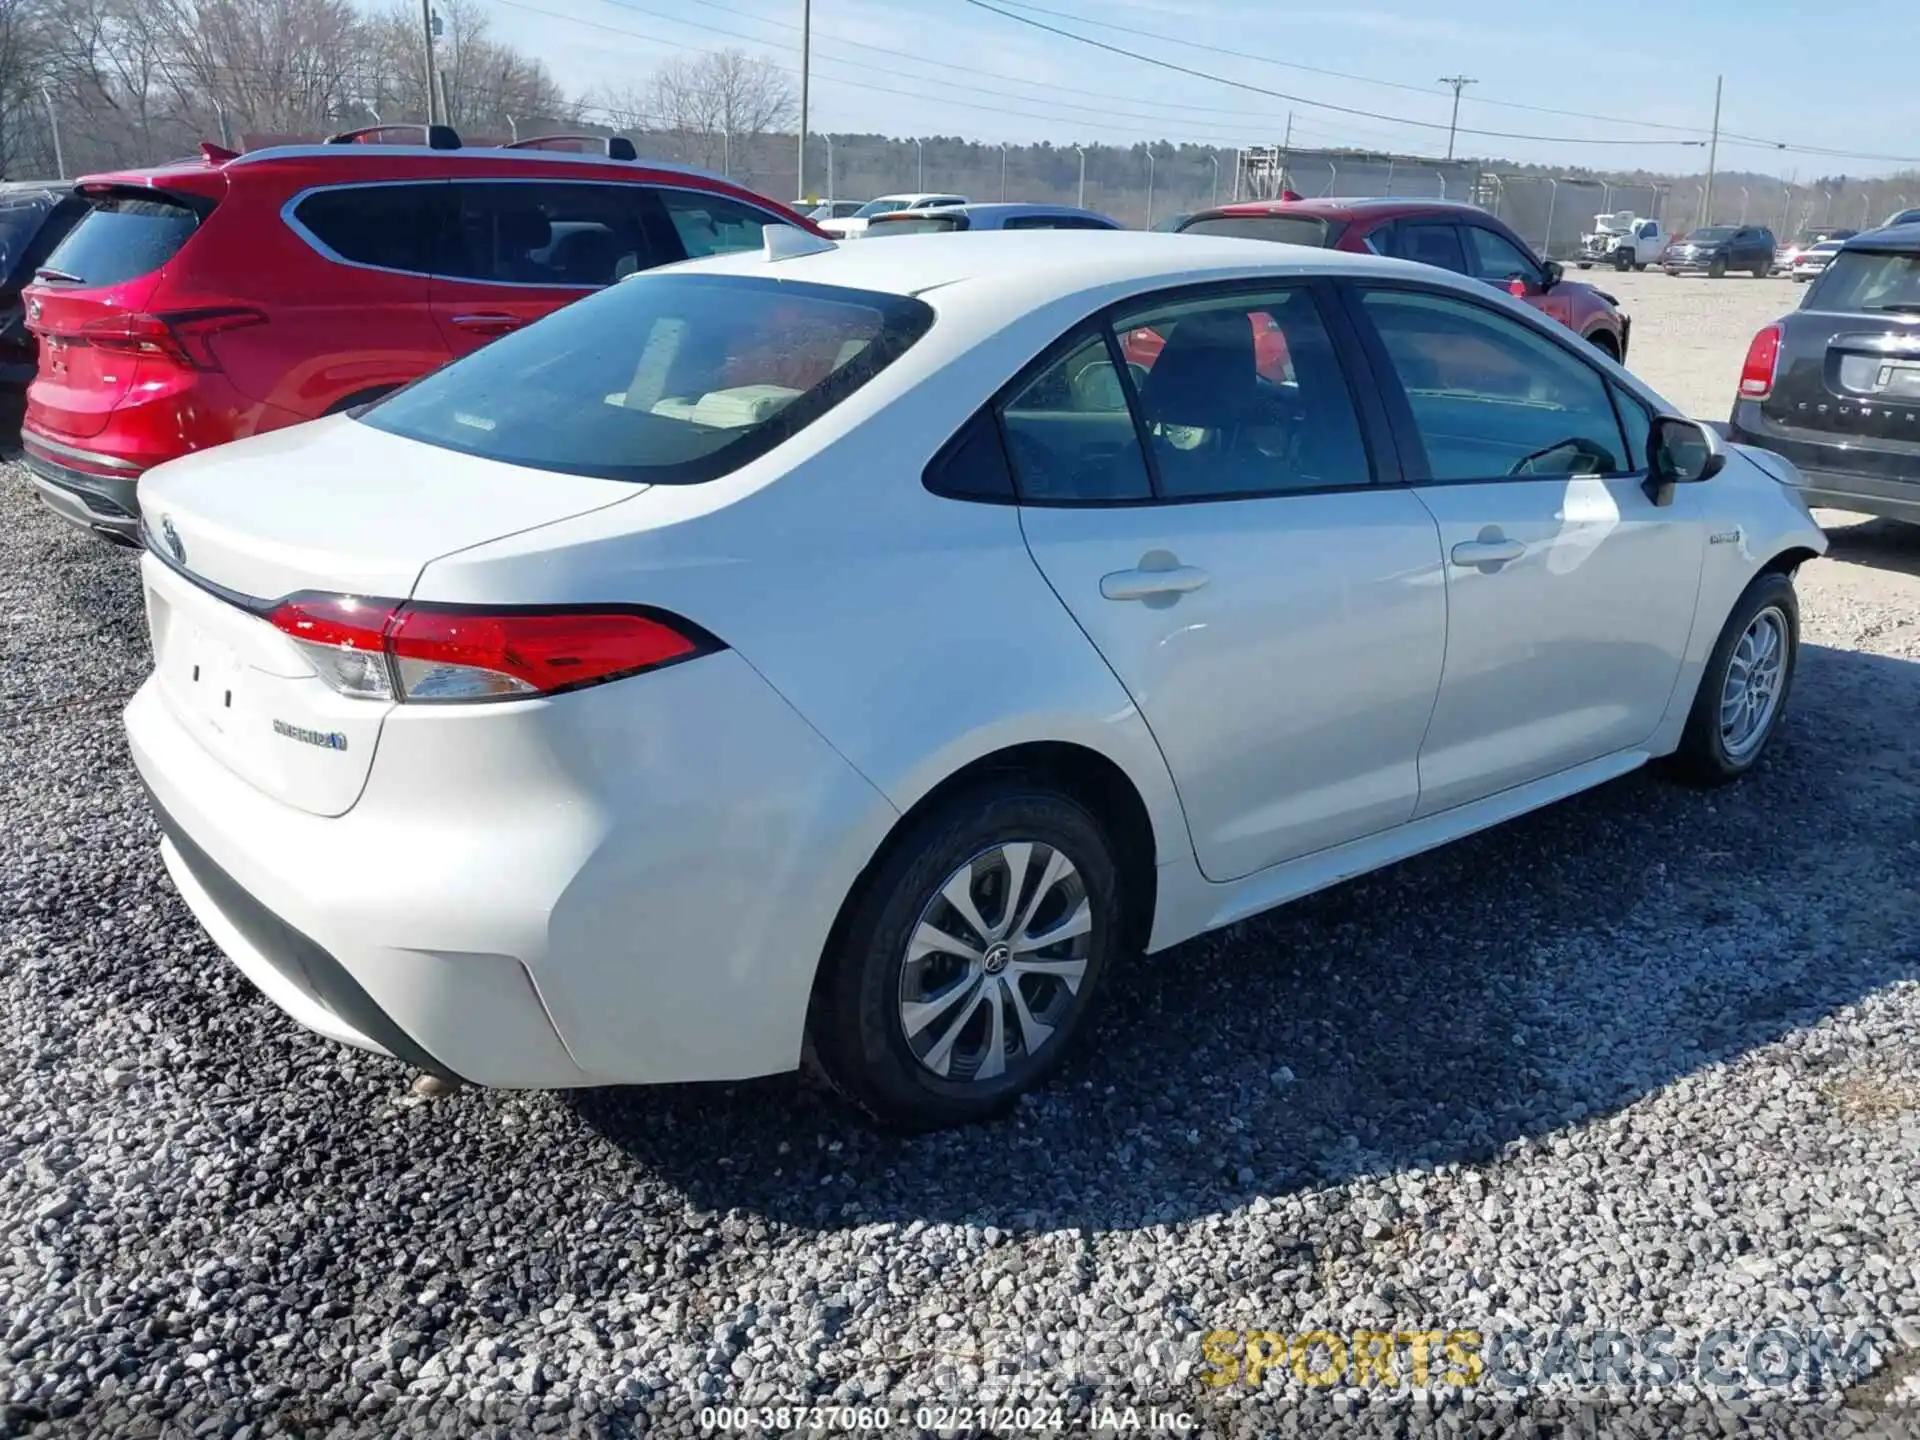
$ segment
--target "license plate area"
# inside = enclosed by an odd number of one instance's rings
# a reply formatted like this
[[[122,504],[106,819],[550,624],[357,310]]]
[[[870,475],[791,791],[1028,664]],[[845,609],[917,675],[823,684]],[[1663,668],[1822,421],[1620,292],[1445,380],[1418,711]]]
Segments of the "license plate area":
[[[188,709],[223,734],[234,732],[245,712],[247,695],[247,671],[232,648],[191,622],[175,615],[171,621],[167,647],[171,686]]]

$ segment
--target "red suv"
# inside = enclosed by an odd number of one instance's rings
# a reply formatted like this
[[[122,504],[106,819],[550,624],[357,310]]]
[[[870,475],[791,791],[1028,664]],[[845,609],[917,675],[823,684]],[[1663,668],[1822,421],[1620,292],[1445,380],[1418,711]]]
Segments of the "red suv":
[[[634,271],[690,257],[760,246],[765,223],[817,229],[783,206],[705,173],[638,161],[628,140],[595,140],[602,154],[561,151],[554,138],[503,148],[462,147],[451,130],[433,126],[426,145],[381,143],[388,132],[355,132],[326,143],[234,153],[206,145],[203,161],[87,177],[77,186],[92,208],[44,263],[25,293],[27,324],[41,342],[38,374],[28,391],[21,441],[44,501],[68,521],[117,541],[138,544],[137,477],[153,465],[192,451],[354,407]]]
[[[1180,232],[1255,238],[1399,258],[1425,263],[1485,281],[1518,297],[1574,331],[1616,360],[1626,359],[1631,320],[1619,310],[1616,298],[1583,283],[1565,280],[1559,262],[1539,260],[1521,238],[1497,218],[1476,206],[1442,201],[1382,198],[1378,199],[1306,199],[1245,202],[1195,213],[1179,226]]]

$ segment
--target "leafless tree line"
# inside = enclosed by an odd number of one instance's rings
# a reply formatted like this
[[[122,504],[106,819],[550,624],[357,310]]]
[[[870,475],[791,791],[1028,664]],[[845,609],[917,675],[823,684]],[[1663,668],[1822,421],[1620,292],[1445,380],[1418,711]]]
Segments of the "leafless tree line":
[[[424,120],[428,115],[425,43],[417,0],[397,0],[386,13],[367,15],[348,0],[0,0],[0,175],[39,179],[63,162],[66,173],[162,161],[191,153],[205,139],[237,148],[277,137],[316,135],[373,123]],[[491,37],[479,0],[435,0],[434,58],[445,116],[465,135],[507,138],[576,127],[666,132],[682,140],[692,162],[723,168],[730,149],[794,122],[796,108],[791,79],[771,64],[737,51],[671,61],[650,77],[599,95],[571,97],[541,61]]]

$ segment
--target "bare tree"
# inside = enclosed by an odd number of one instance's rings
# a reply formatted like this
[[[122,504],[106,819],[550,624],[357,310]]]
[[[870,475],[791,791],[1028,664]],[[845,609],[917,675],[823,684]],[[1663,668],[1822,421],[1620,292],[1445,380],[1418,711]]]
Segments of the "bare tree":
[[[595,106],[618,125],[661,133],[683,162],[731,172],[742,168],[734,161],[749,153],[757,138],[795,125],[798,112],[797,92],[790,76],[767,58],[732,49],[704,55],[681,57],[660,66],[643,89],[608,90],[595,97]]]
[[[444,0],[436,7],[444,25],[435,45],[436,66],[447,105],[447,121],[465,133],[513,136],[534,132],[525,127],[573,121],[576,108],[543,63],[489,37],[486,14],[475,0]],[[418,7],[403,2],[370,28],[370,67],[360,100],[383,120],[423,120],[428,113],[422,37]]]

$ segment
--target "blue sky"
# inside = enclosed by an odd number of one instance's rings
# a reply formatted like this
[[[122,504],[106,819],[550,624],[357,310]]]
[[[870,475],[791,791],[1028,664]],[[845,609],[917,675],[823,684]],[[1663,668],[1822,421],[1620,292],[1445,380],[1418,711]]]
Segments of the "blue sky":
[[[1823,24],[1819,8],[1773,0],[1614,0],[1586,7],[1474,0],[1424,7],[1407,0],[1306,0],[1296,5],[1238,0],[988,0],[1043,24],[1296,98],[1283,99],[1168,71],[1044,32],[958,0],[814,0],[813,128],[972,137],[980,140],[1126,143],[1165,138],[1222,147],[1278,142],[1292,112],[1294,141],[1443,154],[1451,93],[1437,76],[1474,76],[1461,107],[1459,151],[1534,162],[1682,171],[1704,169],[1705,148],[1672,142],[1706,138],[1717,72],[1726,76],[1723,130],[1758,140],[1787,142],[1799,151],[1727,141],[1719,165],[1810,179],[1821,174],[1878,174],[1920,166],[1920,88],[1913,85],[1913,57],[1920,52],[1920,11],[1911,0],[1853,0]],[[496,34],[542,57],[569,88],[636,85],[671,54],[738,46],[797,70],[801,0],[485,0]],[[1374,113],[1346,115],[1308,101]]]

